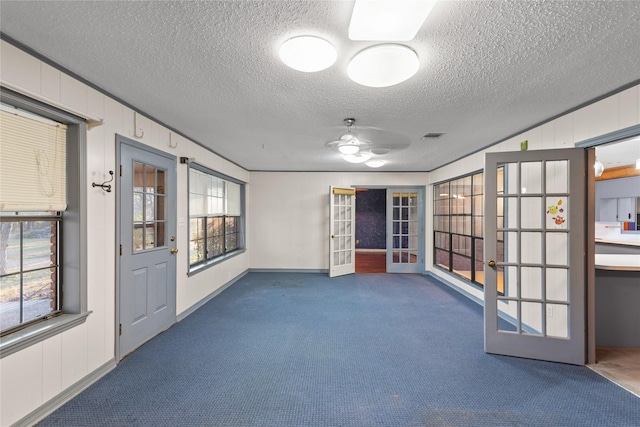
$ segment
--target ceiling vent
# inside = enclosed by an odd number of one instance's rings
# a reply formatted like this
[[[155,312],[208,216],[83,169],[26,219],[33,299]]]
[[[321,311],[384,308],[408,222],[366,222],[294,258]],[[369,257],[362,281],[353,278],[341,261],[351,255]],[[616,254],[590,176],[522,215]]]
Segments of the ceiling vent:
[[[421,137],[421,139],[433,138],[437,138],[443,135],[444,135],[444,133],[432,132],[430,132]]]

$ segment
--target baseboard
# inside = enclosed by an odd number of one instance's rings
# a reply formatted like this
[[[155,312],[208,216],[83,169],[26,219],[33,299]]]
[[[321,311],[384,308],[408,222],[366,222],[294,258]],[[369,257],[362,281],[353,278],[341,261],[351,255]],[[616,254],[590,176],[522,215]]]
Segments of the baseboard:
[[[455,285],[438,275],[436,275],[429,271],[422,274],[434,279],[460,293],[469,299],[475,302],[484,308],[484,301],[476,296]]]
[[[26,427],[34,425],[74,398],[116,367],[117,365],[115,358],[113,358],[71,386],[12,425],[14,427]]]
[[[329,270],[327,269],[270,269],[249,269],[249,272],[254,273],[313,273],[318,274],[316,273],[328,274]]]
[[[247,274],[250,270],[245,270],[245,271],[224,284],[219,288],[214,291],[204,298],[193,305],[176,317],[176,323],[181,321],[196,311],[236,282]]]

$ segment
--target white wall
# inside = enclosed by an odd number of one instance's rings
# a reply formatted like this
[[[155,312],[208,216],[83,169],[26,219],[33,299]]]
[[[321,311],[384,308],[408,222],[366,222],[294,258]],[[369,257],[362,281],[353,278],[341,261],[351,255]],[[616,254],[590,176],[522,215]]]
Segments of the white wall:
[[[428,173],[393,173],[373,172],[369,173],[303,172],[251,172],[251,209],[249,213],[248,246],[251,250],[250,269],[298,269],[327,270],[329,266],[329,189],[330,185],[347,188],[358,186],[426,186],[428,182]]]
[[[92,311],[85,323],[21,351],[0,359],[0,425],[7,426],[21,419],[73,385],[115,359],[115,313],[116,217],[115,206],[117,194],[90,187],[86,188],[88,204],[88,309]],[[202,164],[234,178],[249,182],[248,172],[142,116],[138,116],[138,128],[144,131],[143,138],[135,138],[133,126],[134,114],[132,110],[3,41],[0,47],[0,77],[4,85],[32,95],[38,99],[74,110],[81,114],[103,119],[103,124],[87,131],[87,182],[103,182],[109,178],[108,170],[116,170],[115,135],[120,134],[176,156],[194,157]],[[178,216],[177,245],[179,252],[177,267],[177,315],[183,312],[248,268],[249,251],[195,275],[187,278],[188,241],[187,228],[187,166],[178,164],[177,184]]]
[[[640,84],[613,95],[504,141],[489,148],[431,172],[430,177],[430,182],[435,183],[473,172],[483,168],[484,162],[484,154],[490,152],[520,151],[520,142],[528,139],[528,150],[534,150],[568,148],[574,147],[577,142],[621,129],[640,124]],[[427,270],[438,276],[442,277],[462,290],[482,300],[483,292],[472,285],[449,274],[442,272],[428,263]],[[428,229],[426,236],[426,248],[432,247],[432,230]],[[433,258],[427,255],[428,260]]]

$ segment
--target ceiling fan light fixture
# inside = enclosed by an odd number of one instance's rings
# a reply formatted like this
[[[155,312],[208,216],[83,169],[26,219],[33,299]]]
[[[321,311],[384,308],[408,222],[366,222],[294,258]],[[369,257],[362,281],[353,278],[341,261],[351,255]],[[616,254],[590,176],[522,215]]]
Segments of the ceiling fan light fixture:
[[[355,82],[368,87],[386,87],[395,85],[404,81],[412,77],[419,70],[419,60],[415,51],[404,45],[392,44],[383,44],[367,48],[359,52],[350,62],[347,69],[348,76]]]
[[[366,162],[366,165],[372,168],[377,168],[381,167],[387,163],[385,162],[387,161],[375,159],[377,160],[371,160]]]
[[[353,154],[357,153],[359,150],[359,145],[356,143],[350,142],[346,142],[348,143],[342,143],[338,145],[338,149],[341,153],[346,155]]]
[[[603,174],[604,170],[605,169],[603,164],[600,160],[596,160],[594,165],[595,175],[597,177],[601,176]]]
[[[350,40],[387,41],[408,41],[413,39],[436,3],[436,0],[409,1],[385,0],[387,1],[356,0],[349,27],[349,36]]]
[[[337,58],[336,48],[327,41],[318,37],[312,36],[299,36],[290,39],[283,43],[279,51],[279,55],[282,61],[289,67],[302,72],[315,72],[323,70],[333,65]]]
[[[353,154],[348,154],[343,156],[343,159],[351,163],[363,163],[368,161],[371,159],[371,155],[368,153],[359,152],[361,153]]]

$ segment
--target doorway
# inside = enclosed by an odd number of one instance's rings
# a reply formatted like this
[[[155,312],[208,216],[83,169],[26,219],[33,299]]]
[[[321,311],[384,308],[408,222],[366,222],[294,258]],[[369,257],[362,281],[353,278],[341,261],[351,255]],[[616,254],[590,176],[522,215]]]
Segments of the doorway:
[[[386,223],[387,219],[386,204],[387,190],[383,188],[356,188],[356,214],[355,227],[356,249],[356,273],[386,273],[387,229]]]

